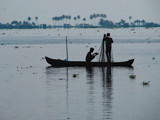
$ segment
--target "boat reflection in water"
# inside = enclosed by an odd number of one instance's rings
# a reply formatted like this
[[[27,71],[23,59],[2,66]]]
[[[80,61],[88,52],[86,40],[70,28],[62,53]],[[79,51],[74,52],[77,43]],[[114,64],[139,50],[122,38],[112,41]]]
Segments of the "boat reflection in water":
[[[100,100],[95,102],[94,99],[95,99],[92,90],[93,92],[94,90],[94,72],[96,72],[92,70],[96,70],[97,73],[97,68],[92,68],[92,67],[90,68],[86,68],[87,74],[88,85],[89,83],[90,85],[90,91],[88,96],[89,96],[88,102],[91,106],[89,107],[92,108],[96,109],[98,108],[94,108],[94,106],[98,106],[96,104],[100,104],[98,110],[101,110],[101,115],[99,119],[110,119],[108,120],[112,119],[112,103],[113,99],[112,94],[113,94],[112,81],[112,70],[111,68],[113,67],[102,67],[98,68],[101,76],[101,84],[102,88],[99,94],[100,94],[99,98],[97,99]],[[89,115],[90,118],[88,119],[96,119],[91,117],[94,116],[95,112],[93,115]],[[97,94],[96,91],[94,94]],[[90,103],[94,103],[94,104],[90,104]],[[97,81],[99,81],[98,79]]]
[[[116,67],[90,67],[92,68],[81,67],[55,68],[51,67],[46,69],[46,79],[47,107],[48,115],[50,119],[64,119],[68,118],[76,120],[96,120],[109,119],[113,119],[114,115],[113,106],[113,73],[111,72],[122,71],[123,67],[122,68]],[[77,76],[73,78],[73,74],[77,74]],[[123,70],[129,70],[127,69],[123,68],[125,69]]]

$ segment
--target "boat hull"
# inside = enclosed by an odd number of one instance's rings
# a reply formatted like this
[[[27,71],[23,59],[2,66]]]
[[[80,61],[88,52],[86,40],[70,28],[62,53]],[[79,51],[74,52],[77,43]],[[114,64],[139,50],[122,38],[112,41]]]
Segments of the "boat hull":
[[[112,63],[104,62],[92,62],[88,63],[84,61],[66,61],[57,59],[53,59],[48,57],[45,57],[46,60],[48,64],[49,64],[54,67],[72,67],[77,66],[82,67],[84,66],[93,67],[91,66],[95,67],[93,66],[97,67],[95,66],[100,67],[115,66],[128,66],[128,67],[132,66],[132,65],[134,61],[134,59],[128,60],[129,61],[119,62],[110,62]]]

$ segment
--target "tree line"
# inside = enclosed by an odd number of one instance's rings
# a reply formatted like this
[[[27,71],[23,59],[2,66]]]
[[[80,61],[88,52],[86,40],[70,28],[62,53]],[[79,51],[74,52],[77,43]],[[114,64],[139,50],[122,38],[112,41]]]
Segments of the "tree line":
[[[127,22],[123,19],[122,19],[118,22],[114,22],[110,20],[107,20],[107,15],[105,14],[94,14],[96,13],[89,15],[89,20],[86,19],[88,18],[82,17],[82,19],[80,15],[78,15],[73,17],[70,15],[66,15],[56,16],[51,19],[53,23],[52,25],[43,24],[39,24],[39,17],[31,18],[30,16],[24,21],[20,21],[14,20],[9,23],[4,24],[0,23],[0,29],[27,29],[44,28],[42,29],[51,28],[121,28],[138,27],[160,27],[160,24],[152,22],[147,22],[144,20],[136,20],[132,21],[132,16],[128,16],[130,17],[128,18],[130,22]],[[72,24],[71,22],[72,19]]]

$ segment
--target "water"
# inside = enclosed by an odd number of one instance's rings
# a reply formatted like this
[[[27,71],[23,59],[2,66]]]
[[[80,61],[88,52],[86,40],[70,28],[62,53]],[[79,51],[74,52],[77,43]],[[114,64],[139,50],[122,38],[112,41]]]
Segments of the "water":
[[[26,29],[22,30],[17,29],[7,30],[0,30],[0,44],[7,44],[11,45],[22,44],[63,44],[65,43],[66,35],[68,38],[68,42],[71,44],[78,44],[95,43],[99,43],[101,42],[103,38],[103,34],[105,34],[108,32],[110,32],[113,39],[115,43],[160,43],[160,28],[152,28],[148,29],[144,28],[136,28],[132,29],[128,28],[120,29],[107,29],[103,28],[105,29]]]
[[[66,40],[66,36],[45,36],[41,37],[37,36],[28,37],[24,36],[26,37],[0,37],[0,44],[14,45],[19,44],[19,45],[22,44],[64,44]],[[96,38],[90,37],[80,37],[68,36],[68,43],[71,44],[78,44],[95,43],[100,43],[102,39],[101,38],[101,37]],[[126,38],[128,39],[124,38],[115,38],[114,41],[114,43],[160,43],[160,40],[155,38],[153,39],[151,39],[147,38],[149,39],[144,38],[140,39]]]
[[[17,44],[14,43],[2,45],[0,47],[0,77],[1,75],[0,84],[0,119],[5,120],[65,120],[69,119],[74,120],[138,120],[160,120],[160,97],[159,93],[160,89],[160,76],[159,72],[160,66],[160,42],[136,42],[132,43],[126,42],[115,42],[113,45],[113,49],[114,61],[123,61],[134,58],[135,60],[132,68],[124,67],[101,68],[97,67],[90,68],[82,67],[54,68],[49,66],[44,59],[45,56],[62,59],[66,58],[65,44],[57,42],[48,44],[36,42],[40,37],[30,37],[28,38],[32,39],[31,43],[23,43]],[[90,47],[94,47],[96,52],[99,49],[100,43],[96,42],[89,44],[86,42],[81,42],[79,43],[69,44],[69,60],[83,60]],[[147,82],[150,81],[149,85],[143,86],[141,82]],[[136,75],[135,79],[131,79],[129,75]],[[77,40],[84,41],[79,36]],[[78,76],[73,77],[74,73]],[[42,37],[42,41],[46,37]],[[23,38],[28,39],[27,37],[21,37]],[[17,39],[16,36],[14,42]]]
[[[46,68],[46,73],[47,81],[46,86],[48,89],[48,99],[50,119],[54,118],[59,119],[71,118],[71,119],[98,120],[108,119],[113,120],[122,120],[126,119],[135,120],[150,120],[152,119],[157,120],[160,118],[159,114],[160,110],[159,99],[160,101],[159,92],[159,83],[160,76],[158,75],[159,67],[159,45],[155,44],[150,45],[146,44],[134,44],[135,48],[131,50],[131,44],[122,45],[116,45],[117,49],[121,55],[115,54],[122,59],[128,57],[129,53],[135,60],[134,67],[132,68],[121,67],[103,68],[94,67],[89,69],[85,68],[50,68]],[[146,86],[141,85],[143,81],[150,81],[150,84]],[[136,79],[130,79],[129,75],[136,75]],[[77,78],[72,77],[73,74],[78,74]],[[123,45],[123,49],[125,49],[125,52],[119,47]],[[156,60],[152,60],[152,56],[155,56]],[[54,95],[58,93],[58,97]],[[151,46],[155,49],[151,48]],[[56,107],[57,109],[53,109]],[[118,50],[121,49],[121,51]]]

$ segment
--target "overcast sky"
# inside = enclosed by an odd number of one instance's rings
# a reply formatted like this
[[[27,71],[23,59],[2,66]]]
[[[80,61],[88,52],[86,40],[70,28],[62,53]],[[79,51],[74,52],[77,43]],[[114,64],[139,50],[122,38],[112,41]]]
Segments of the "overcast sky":
[[[142,20],[144,19],[148,22],[153,22],[160,23],[160,0],[0,0],[0,23],[5,23],[13,21],[11,20],[15,20],[22,21],[26,20],[29,15],[33,21],[36,16],[39,18],[39,22],[42,23],[52,23],[52,17],[59,16],[63,14],[67,15],[71,15],[73,19],[73,17],[79,15],[83,18],[85,17],[89,22],[89,15],[93,14],[94,13],[102,13],[107,15],[107,19],[116,22],[120,21],[122,19],[126,20],[128,23],[129,19],[128,21],[129,16],[132,16],[133,21],[137,19]]]

